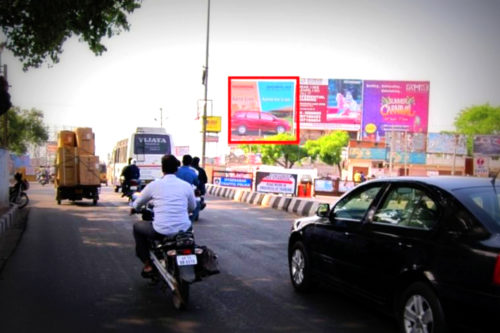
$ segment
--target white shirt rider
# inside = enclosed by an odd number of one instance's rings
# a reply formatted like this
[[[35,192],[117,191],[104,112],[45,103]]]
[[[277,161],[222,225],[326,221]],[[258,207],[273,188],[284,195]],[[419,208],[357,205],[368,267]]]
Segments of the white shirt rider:
[[[181,179],[177,178],[175,174],[167,174],[162,178],[154,181],[146,186],[141,193],[138,199],[134,201],[133,205],[134,209],[138,210],[143,205],[152,199],[154,215],[153,227],[156,232],[165,235],[172,235],[177,233],[182,230],[187,231],[191,226],[191,222],[189,218],[188,211],[193,211],[196,206],[196,200],[191,185]]]

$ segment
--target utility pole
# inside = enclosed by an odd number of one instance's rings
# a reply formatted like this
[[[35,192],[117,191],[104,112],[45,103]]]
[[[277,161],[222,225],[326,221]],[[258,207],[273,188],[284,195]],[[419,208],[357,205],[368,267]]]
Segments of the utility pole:
[[[208,78],[208,74],[209,70],[208,66],[209,52],[209,38],[210,16],[210,0],[208,0],[207,15],[207,26],[206,45],[206,49],[205,66],[203,75],[204,93],[204,103],[202,123],[202,133],[203,137],[202,140],[202,167],[205,168],[206,150],[206,135],[207,131],[206,130],[207,112]]]

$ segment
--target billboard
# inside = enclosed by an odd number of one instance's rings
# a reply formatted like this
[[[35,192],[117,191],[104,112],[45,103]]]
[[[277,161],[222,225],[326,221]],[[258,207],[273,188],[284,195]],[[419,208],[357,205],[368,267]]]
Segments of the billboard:
[[[221,117],[219,116],[207,116],[206,119],[206,132],[210,132],[217,133],[221,132]],[[202,124],[202,129],[203,127],[203,122]]]
[[[290,194],[295,195],[296,193],[297,181],[298,175],[296,174],[279,173],[256,171],[256,192],[271,193]]]
[[[355,131],[359,131],[361,124],[362,102],[362,81],[349,79],[309,79],[303,78],[300,82],[300,128],[307,129],[338,130]]]
[[[298,77],[228,77],[229,92],[228,129],[229,134],[228,139],[228,144],[250,144],[263,143],[286,144],[295,144],[299,142],[299,105],[298,98],[300,89]],[[287,133],[292,135],[295,139],[282,141],[266,138],[282,133]]]
[[[430,153],[455,154],[460,155],[467,155],[466,141],[466,137],[463,135],[446,134],[434,133],[428,133],[427,140],[427,152]]]
[[[500,135],[479,135],[475,136],[474,135],[473,150],[474,154],[491,155],[500,156]]]
[[[430,89],[430,85],[429,81],[364,81],[363,90],[364,92],[363,99],[362,134],[363,140],[377,141],[385,137],[386,131],[403,131],[414,133],[427,133],[428,125],[429,93]]]

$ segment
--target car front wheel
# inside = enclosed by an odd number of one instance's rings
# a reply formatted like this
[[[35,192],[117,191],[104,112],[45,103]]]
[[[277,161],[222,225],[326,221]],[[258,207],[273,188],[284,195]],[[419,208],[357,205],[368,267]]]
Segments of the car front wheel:
[[[311,282],[310,263],[308,255],[302,242],[298,241],[293,246],[291,252],[289,256],[289,268],[291,280],[292,284],[296,291],[303,292],[309,291],[311,288]]]
[[[416,282],[408,287],[402,294],[399,303],[398,301],[397,316],[401,332],[410,333],[439,333],[446,332],[446,328],[443,311],[439,300],[435,294],[429,286],[422,282]]]

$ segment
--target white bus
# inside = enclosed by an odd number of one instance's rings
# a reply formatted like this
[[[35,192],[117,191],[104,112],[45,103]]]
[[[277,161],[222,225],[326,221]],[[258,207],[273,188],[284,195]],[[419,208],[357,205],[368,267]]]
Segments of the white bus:
[[[108,181],[115,187],[115,191],[118,191],[121,185],[120,180],[121,173],[123,169],[128,163],[130,159],[136,159],[136,164],[140,170],[140,181],[144,185],[158,178],[162,178],[161,161],[163,155],[173,153],[173,144],[170,136],[163,128],[145,127],[138,127],[129,139],[120,140],[115,146],[112,151],[108,165]]]

